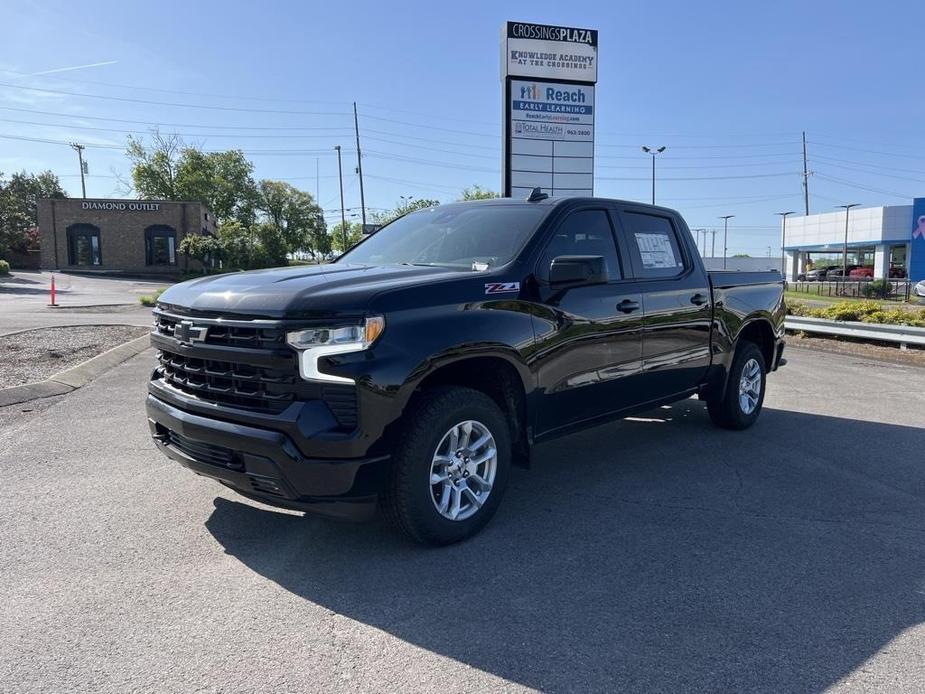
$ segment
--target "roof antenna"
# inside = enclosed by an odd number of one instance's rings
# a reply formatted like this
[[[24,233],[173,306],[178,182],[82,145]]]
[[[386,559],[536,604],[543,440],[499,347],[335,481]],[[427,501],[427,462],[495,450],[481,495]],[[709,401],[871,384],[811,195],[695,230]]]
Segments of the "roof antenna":
[[[527,199],[528,202],[536,202],[544,200],[550,196],[547,194],[542,192],[540,187],[535,187]]]

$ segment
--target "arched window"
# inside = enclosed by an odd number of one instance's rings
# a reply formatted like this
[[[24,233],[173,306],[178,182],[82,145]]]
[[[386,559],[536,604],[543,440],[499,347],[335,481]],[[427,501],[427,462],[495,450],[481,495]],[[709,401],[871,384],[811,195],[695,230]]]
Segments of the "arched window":
[[[171,227],[164,225],[152,225],[145,230],[145,252],[147,265],[166,265],[171,266],[176,264],[176,231]]]
[[[88,224],[81,223],[68,226],[66,230],[68,249],[68,265],[89,266],[96,266],[101,265],[100,231],[98,227]]]

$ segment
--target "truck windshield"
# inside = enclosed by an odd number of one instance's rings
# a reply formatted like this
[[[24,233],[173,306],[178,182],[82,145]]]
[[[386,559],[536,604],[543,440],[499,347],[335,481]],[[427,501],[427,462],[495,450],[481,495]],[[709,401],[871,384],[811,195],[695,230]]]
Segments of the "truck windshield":
[[[443,266],[465,270],[484,270],[506,264],[515,256],[546,214],[549,208],[521,205],[485,204],[455,204],[424,209],[409,214],[394,221],[339,258],[337,262],[372,265],[406,264]]]

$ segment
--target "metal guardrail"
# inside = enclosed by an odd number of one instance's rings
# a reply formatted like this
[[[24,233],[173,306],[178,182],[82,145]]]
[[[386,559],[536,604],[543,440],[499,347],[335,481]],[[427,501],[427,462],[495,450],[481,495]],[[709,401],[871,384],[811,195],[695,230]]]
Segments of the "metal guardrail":
[[[903,348],[908,344],[925,346],[925,328],[921,328],[899,325],[867,323],[850,321],[837,321],[826,319],[792,316],[787,316],[785,320],[785,328],[789,330],[797,330],[809,333],[817,333],[858,338],[897,343]]]

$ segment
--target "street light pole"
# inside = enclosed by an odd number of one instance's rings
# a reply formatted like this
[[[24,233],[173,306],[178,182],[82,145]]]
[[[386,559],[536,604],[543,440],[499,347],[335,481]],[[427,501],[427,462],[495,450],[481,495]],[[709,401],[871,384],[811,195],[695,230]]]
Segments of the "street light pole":
[[[711,253],[711,257],[715,258],[715,244],[717,229],[713,229],[711,230],[712,236]]]
[[[837,206],[846,210],[845,224],[845,232],[843,250],[843,265],[842,280],[846,281],[848,277],[847,268],[848,239],[849,223],[849,217],[850,209],[860,205],[856,203]]]
[[[734,215],[727,215],[719,217],[719,218],[724,220],[724,231],[723,254],[723,269],[725,270],[727,266],[728,236],[728,219],[736,217]]]
[[[642,146],[642,151],[651,155],[652,161],[652,204],[655,205],[656,197],[656,155],[662,153],[666,150],[666,146],[662,146],[655,148],[651,148],[647,146]]]
[[[786,220],[788,215],[794,214],[793,210],[792,211],[782,212],[777,213],[782,219],[782,230],[781,251],[782,255],[781,266],[781,273],[782,277],[786,282],[785,261],[785,250]]]
[[[342,226],[343,248],[342,254],[347,252],[347,235],[344,199],[341,154],[341,145],[336,145],[335,149],[337,153],[340,191]]]

